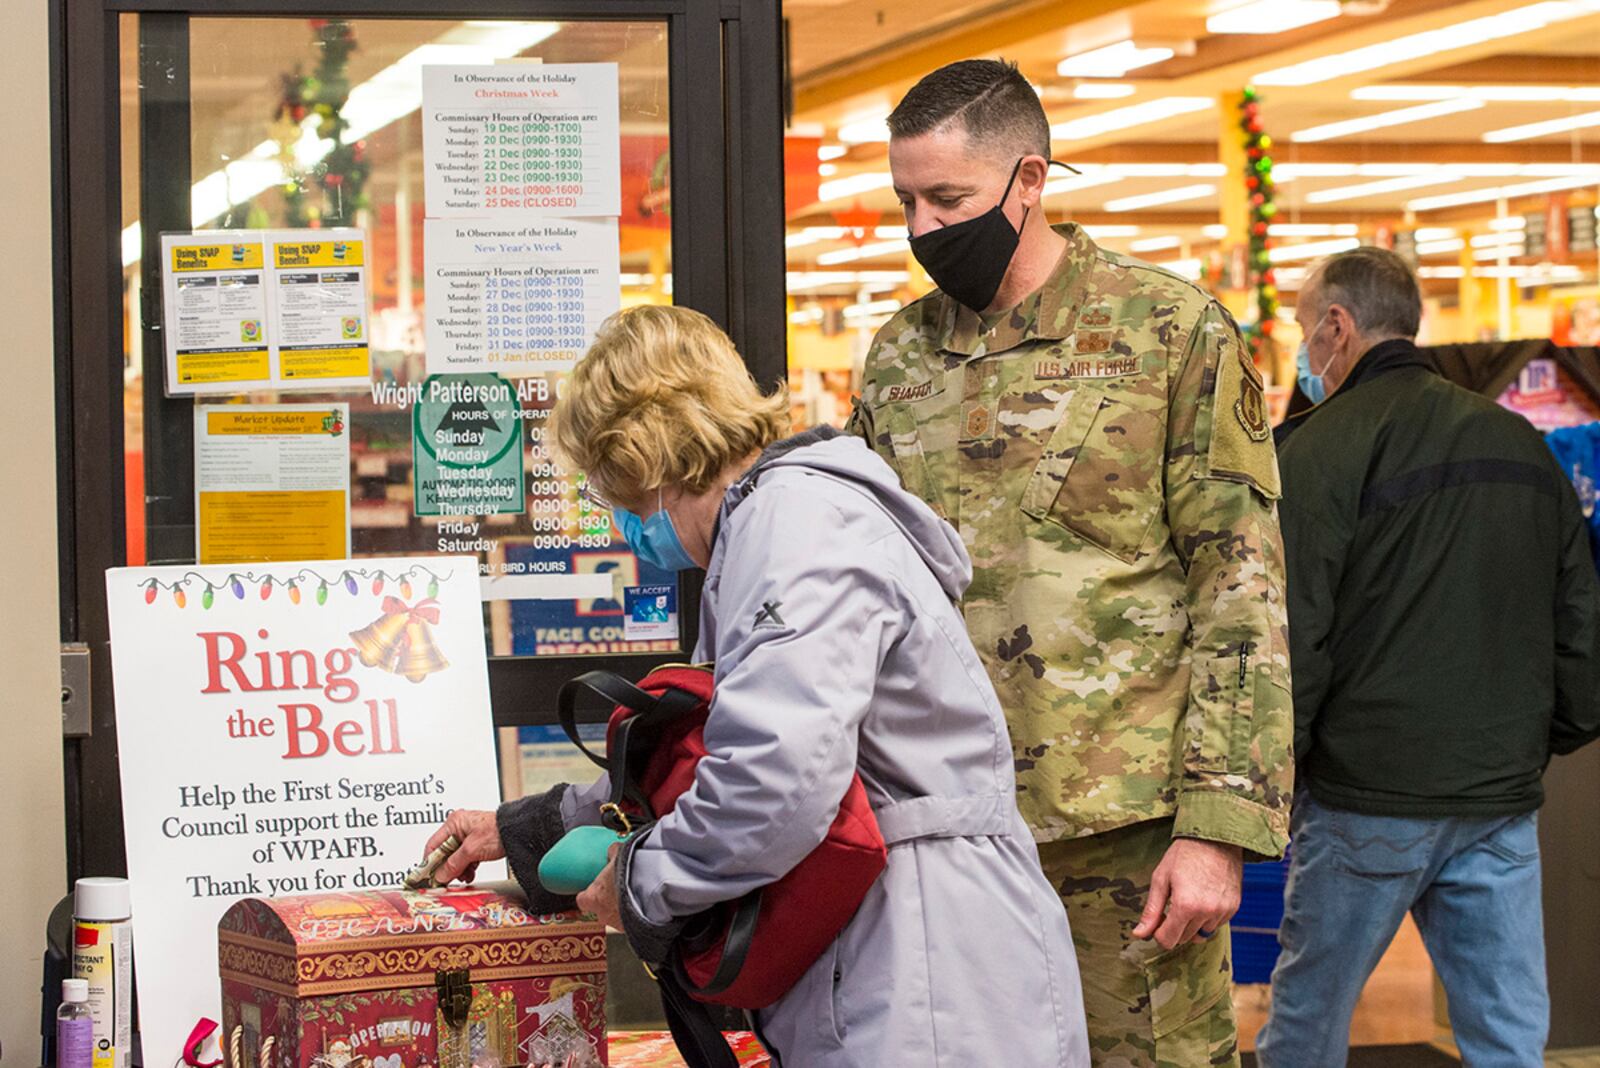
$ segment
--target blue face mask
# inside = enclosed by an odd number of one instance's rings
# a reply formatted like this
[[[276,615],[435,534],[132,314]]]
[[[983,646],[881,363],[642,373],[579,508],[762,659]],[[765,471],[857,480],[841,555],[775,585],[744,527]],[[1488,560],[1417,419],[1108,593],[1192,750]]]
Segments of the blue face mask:
[[[614,523],[629,546],[641,560],[663,570],[675,572],[699,567],[684,548],[669,514],[663,505],[658,490],[658,509],[644,520],[623,508],[614,508],[612,514]]]
[[[1318,322],[1305,336],[1297,350],[1296,356],[1297,378],[1300,389],[1315,405],[1319,405],[1326,399],[1327,393],[1325,375],[1313,373],[1310,362],[1309,341],[1315,334],[1322,324],[1323,320],[1319,318]]]
[[[1310,365],[1308,344],[1303,340],[1297,351],[1296,359],[1298,384],[1301,390],[1314,405],[1322,403],[1326,398],[1326,388],[1323,376],[1312,373]]]

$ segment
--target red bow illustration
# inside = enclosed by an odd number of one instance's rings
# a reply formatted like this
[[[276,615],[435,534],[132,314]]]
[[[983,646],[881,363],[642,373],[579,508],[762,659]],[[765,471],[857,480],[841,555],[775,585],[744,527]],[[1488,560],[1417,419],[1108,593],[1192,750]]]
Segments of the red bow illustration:
[[[440,619],[440,612],[437,600],[429,598],[419,602],[414,606],[408,606],[401,599],[391,596],[386,596],[381,604],[384,615],[408,615],[410,621],[423,621],[437,625]]]

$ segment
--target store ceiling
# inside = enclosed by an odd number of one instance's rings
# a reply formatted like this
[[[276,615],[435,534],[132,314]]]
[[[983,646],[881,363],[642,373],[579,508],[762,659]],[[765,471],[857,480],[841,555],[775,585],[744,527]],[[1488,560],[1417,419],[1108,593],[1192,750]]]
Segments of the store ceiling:
[[[815,136],[841,155],[822,167],[825,199],[789,219],[793,269],[904,270],[907,259],[882,141],[843,144],[839,136],[854,126],[882,138],[882,117],[916,78],[943,63],[978,55],[1015,59],[1037,87],[1057,132],[1056,157],[1083,165],[1099,182],[1068,182],[1046,200],[1052,214],[1099,227],[1108,246],[1156,260],[1192,258],[1215,246],[1223,172],[1218,140],[1238,137],[1234,116],[1218,103],[1251,82],[1260,84],[1266,127],[1277,143],[1280,221],[1303,230],[1360,227],[1401,222],[1482,231],[1496,208],[1490,191],[1508,188],[1534,193],[1510,200],[1509,211],[1536,210],[1547,187],[1583,183],[1569,194],[1579,204],[1600,188],[1600,124],[1492,141],[1495,131],[1600,112],[1600,0],[1358,0],[1335,17],[1267,35],[1210,32],[1206,20],[1242,7],[1242,0],[786,0],[794,112],[791,134]],[[280,92],[278,78],[312,56],[305,19],[194,19],[191,30],[192,164],[196,181],[248,152],[266,137]],[[534,51],[553,61],[625,57],[624,111],[653,114],[665,86],[659,27],[590,21],[567,24]],[[348,72],[355,83],[382,71],[446,27],[478,24],[364,19]],[[1445,47],[1386,59],[1366,70],[1289,85],[1270,71],[1414,38],[1420,34],[1455,34]],[[127,15],[123,34],[125,219],[137,219],[137,102],[139,98],[137,16]],[[1069,78],[1057,70],[1063,59],[1122,42],[1174,54],[1117,78]],[[1398,125],[1296,140],[1318,127],[1421,106],[1430,117]],[[858,207],[881,216],[865,248],[836,237],[838,214]],[[1132,123],[1118,113],[1177,99],[1191,109],[1162,120]],[[374,137],[376,151],[419,158],[394,141],[404,133],[398,123]],[[1080,90],[1109,84],[1128,94],[1116,99],[1079,100]],[[1542,90],[1567,89],[1569,99],[1504,100]],[[1275,17],[1307,0],[1268,0],[1264,10]],[[374,194],[402,173],[392,165],[376,172]],[[1491,199],[1455,206],[1434,199],[1474,193]],[[1448,88],[1501,91],[1464,100]],[[1470,34],[1486,18],[1495,32]]]
[[[1215,102],[1257,83],[1280,177],[1280,220],[1303,228],[1398,223],[1483,230],[1496,209],[1491,190],[1511,189],[1510,211],[1534,210],[1554,185],[1583,183],[1569,194],[1575,203],[1592,202],[1600,180],[1600,3],[1593,0],[1396,0],[1347,4],[1339,16],[1271,35],[1209,33],[1206,19],[1243,6],[1242,0],[1175,0],[965,4],[904,0],[787,3],[796,104],[795,131],[820,134],[828,145],[865,135],[920,73],[959,58],[998,56],[1016,61],[1038,89],[1057,134],[1056,157],[1103,167],[1103,184],[1080,183],[1046,199],[1051,214],[1139,231],[1104,243],[1155,260],[1195,255],[1215,242],[1203,229],[1218,218],[1218,139],[1237,137],[1235,118]],[[888,170],[882,143],[855,143],[827,169],[823,182],[862,176],[858,183],[823,187],[838,194],[791,221],[791,232],[826,225],[841,207],[882,211],[885,224],[900,222],[892,189],[863,187]],[[1169,48],[1173,56],[1117,77],[1071,79],[1058,73],[1058,63],[1083,51],[1129,41],[1139,48]],[[1357,51],[1374,49],[1366,69],[1297,78],[1272,72]],[[1095,117],[1176,97],[1193,109],[1156,122],[1109,121],[1096,132]],[[891,240],[874,243],[879,254],[844,260],[860,270],[904,264],[904,249]],[[1414,121],[1363,130],[1317,128],[1418,107]],[[836,261],[853,245],[818,239],[793,251]],[[1118,100],[1079,100],[1077,87],[1111,82],[1126,87]],[[1589,114],[1597,121],[1575,129],[1517,129]],[[1190,194],[1152,207],[1125,210],[1129,198],[1177,196]],[[1275,16],[1296,4],[1274,0],[1262,10]],[[1508,100],[1511,95],[1554,97],[1556,88],[1573,90],[1558,99]],[[1449,203],[1474,193],[1490,199],[1464,205]],[[1460,252],[1450,252],[1437,262],[1454,264]]]

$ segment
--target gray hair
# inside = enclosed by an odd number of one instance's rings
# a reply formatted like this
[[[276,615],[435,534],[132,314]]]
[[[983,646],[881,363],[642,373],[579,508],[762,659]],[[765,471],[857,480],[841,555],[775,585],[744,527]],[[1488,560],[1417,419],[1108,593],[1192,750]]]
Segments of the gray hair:
[[[1416,277],[1407,262],[1394,252],[1376,247],[1364,246],[1323,259],[1314,269],[1302,288],[1302,292],[1314,286],[1323,311],[1335,303],[1349,311],[1359,331],[1371,339],[1400,338],[1413,339],[1418,332],[1421,314],[1421,297]]]

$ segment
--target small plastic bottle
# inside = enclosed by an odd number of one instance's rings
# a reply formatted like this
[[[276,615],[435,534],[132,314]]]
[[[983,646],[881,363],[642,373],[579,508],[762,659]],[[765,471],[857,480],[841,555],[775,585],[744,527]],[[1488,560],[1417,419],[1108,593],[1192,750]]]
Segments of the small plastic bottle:
[[[68,979],[63,981],[62,1002],[57,1012],[57,1068],[90,1068],[94,1045],[92,1016],[88,1003],[88,982],[81,979]]]

